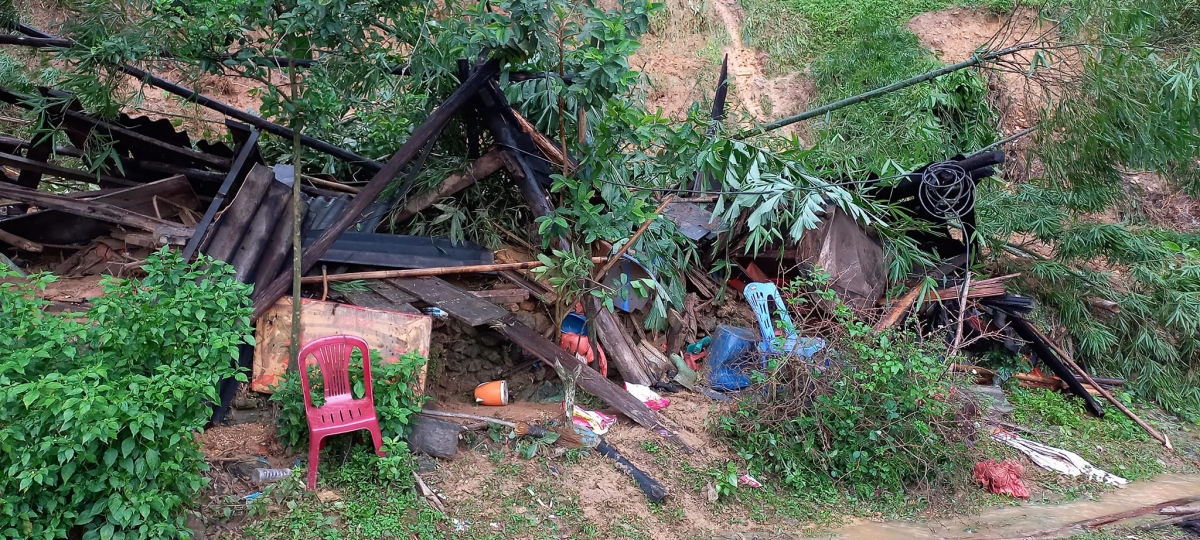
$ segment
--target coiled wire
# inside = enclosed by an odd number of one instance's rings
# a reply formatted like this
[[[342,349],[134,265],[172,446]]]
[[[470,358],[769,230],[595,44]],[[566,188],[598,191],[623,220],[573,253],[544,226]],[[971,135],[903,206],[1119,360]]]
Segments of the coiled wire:
[[[922,173],[918,193],[918,198],[924,209],[930,215],[944,219],[960,219],[972,210],[975,202],[975,187],[967,171],[956,163],[947,161],[931,164]]]

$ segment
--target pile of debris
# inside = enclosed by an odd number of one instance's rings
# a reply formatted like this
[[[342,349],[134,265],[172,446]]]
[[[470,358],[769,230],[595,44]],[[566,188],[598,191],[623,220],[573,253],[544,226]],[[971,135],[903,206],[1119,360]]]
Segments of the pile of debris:
[[[495,378],[553,366],[569,392],[576,384],[624,416],[689,452],[676,426],[654,410],[669,402],[656,392],[697,391],[719,398],[749,385],[745,357],[774,352],[811,356],[825,345],[819,338],[776,333],[791,327],[779,288],[816,266],[832,275],[832,287],[846,304],[863,315],[880,309],[887,286],[887,258],[880,238],[871,230],[830,204],[819,227],[794,246],[778,246],[728,261],[733,273],[721,277],[695,268],[683,276],[687,294],[682,310],[669,310],[666,335],[646,335],[641,315],[651,300],[628,283],[654,275],[653,263],[629,251],[650,221],[617,248],[595,246],[593,279],[623,292],[612,310],[582,304],[562,319],[539,324],[510,307],[528,302],[554,305],[555,292],[524,272],[543,264],[535,260],[497,263],[493,252],[475,244],[373,232],[395,200],[407,201],[398,218],[407,219],[503,168],[536,218],[552,214],[550,163],[569,168],[572,159],[512,108],[498,85],[499,63],[490,60],[473,66],[461,61],[461,83],[384,165],[307,136],[302,143],[374,174],[358,189],[264,163],[259,147],[260,130],[291,137],[287,129],[131,67],[125,72],[244,122],[226,121],[235,147],[193,139],[164,121],[123,115],[109,121],[87,114],[71,96],[48,88],[37,97],[0,88],[0,100],[29,109],[41,102],[39,128],[63,127],[72,145],[55,147],[51,141],[0,138],[0,195],[4,200],[0,240],[21,252],[71,252],[52,269],[63,275],[130,273],[151,248],[177,246],[188,259],[198,252],[232,264],[240,281],[253,285],[258,345],[244,348],[240,360],[255,391],[269,392],[287,370],[291,323],[289,291],[293,220],[292,183],[301,182],[304,285],[301,340],[337,333],[357,334],[390,360],[413,351],[429,356],[433,316],[453,318],[460,327],[487,330],[494,348],[503,338],[524,354]],[[962,253],[921,274],[941,284],[935,291],[916,286],[885,309],[876,330],[897,325],[913,310],[923,326],[952,329],[947,339],[951,348],[977,352],[999,346],[1027,356],[1053,373],[1019,375],[1022,384],[1071,390],[1098,416],[1103,410],[1092,394],[1097,392],[1169,446],[1169,442],[1125,408],[1106,389],[1122,381],[1093,377],[1027,319],[1033,302],[1005,288],[1012,275],[971,281],[968,263],[981,255],[970,239],[975,233],[974,187],[1005,159],[998,150],[932,163],[891,183],[880,179],[869,196],[906,209],[930,227],[910,238],[928,253]],[[475,159],[470,168],[425,193],[407,193],[444,126],[457,114],[479,120],[496,146],[484,150],[478,131],[468,143]],[[659,210],[703,250],[708,265],[730,253],[744,253],[748,230],[714,222],[710,202],[666,195]],[[81,157],[95,140],[112,141],[105,175],[49,163],[52,156]],[[730,303],[743,306],[747,328],[719,324],[709,311],[723,289],[732,291]],[[58,194],[39,190],[48,177],[100,186],[98,190]],[[238,388],[235,380],[225,381],[213,421],[221,422]],[[600,433],[612,417],[603,412],[579,410],[580,421]],[[494,284],[470,290],[442,278],[470,273]],[[955,366],[990,384],[997,374],[975,366]],[[666,495],[651,479],[637,478],[652,500]],[[389,201],[379,197],[403,172],[402,184]],[[330,285],[351,280],[364,286],[330,293]],[[600,439],[596,448],[619,462],[624,458]],[[23,26],[25,34],[44,39],[52,37]],[[723,101],[719,99],[712,117],[723,116]],[[487,372],[459,366],[447,372]]]

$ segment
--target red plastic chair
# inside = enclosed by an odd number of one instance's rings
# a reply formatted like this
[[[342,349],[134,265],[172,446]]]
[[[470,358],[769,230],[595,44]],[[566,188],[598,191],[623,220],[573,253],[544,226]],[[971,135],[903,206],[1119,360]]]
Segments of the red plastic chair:
[[[376,452],[380,456],[386,455],[381,451],[382,439],[374,405],[369,353],[367,343],[359,337],[347,335],[335,335],[314,340],[304,345],[299,354],[299,368],[303,389],[310,440],[307,487],[310,491],[315,489],[320,449],[324,446],[324,437],[365,429],[370,431]],[[354,399],[349,374],[349,362],[354,348],[361,350],[363,363],[365,396],[360,399]],[[308,371],[313,356],[320,368],[324,385],[324,404],[318,408],[313,404]]]

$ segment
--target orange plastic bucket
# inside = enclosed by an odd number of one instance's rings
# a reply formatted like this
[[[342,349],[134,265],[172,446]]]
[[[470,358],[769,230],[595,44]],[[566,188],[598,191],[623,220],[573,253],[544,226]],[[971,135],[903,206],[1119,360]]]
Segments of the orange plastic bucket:
[[[478,404],[488,406],[503,406],[508,404],[509,398],[507,384],[507,380],[499,380],[484,383],[477,386],[475,390],[475,399]]]

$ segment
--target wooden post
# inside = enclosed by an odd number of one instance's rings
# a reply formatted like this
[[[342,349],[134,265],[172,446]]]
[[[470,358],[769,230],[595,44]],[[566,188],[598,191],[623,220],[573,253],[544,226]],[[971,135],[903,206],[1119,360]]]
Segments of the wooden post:
[[[625,381],[648,386],[654,383],[656,379],[646,360],[625,330],[615,314],[610,312],[601,305],[597,305],[596,312],[592,319],[600,341],[612,363],[616,366]]]

